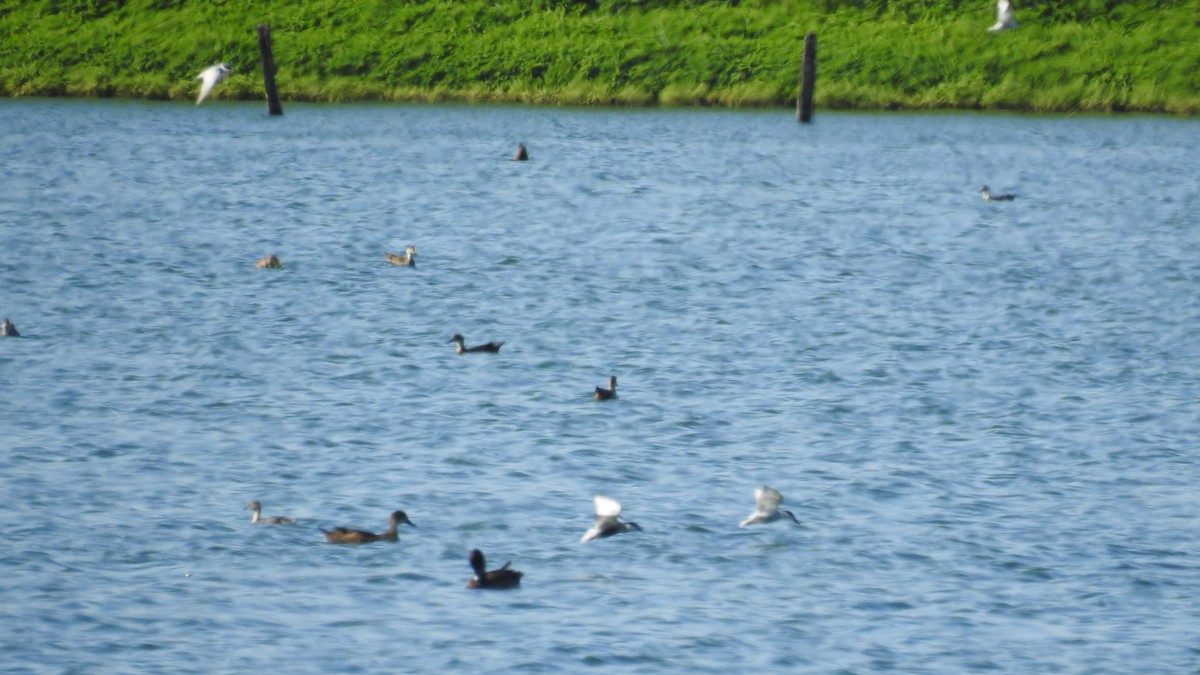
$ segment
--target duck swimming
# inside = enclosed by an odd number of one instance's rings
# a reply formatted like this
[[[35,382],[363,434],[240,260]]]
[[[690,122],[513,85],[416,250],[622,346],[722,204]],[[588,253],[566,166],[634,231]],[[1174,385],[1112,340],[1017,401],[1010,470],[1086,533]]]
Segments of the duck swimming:
[[[991,194],[987,185],[983,185],[980,191],[983,201],[1011,201],[1015,199],[1016,195],[1014,194]]]
[[[769,523],[781,519],[786,515],[799,525],[799,522],[791,511],[777,509],[784,499],[781,493],[769,487],[764,486],[756,489],[755,494],[756,503],[754,512],[748,517],[739,523],[739,527],[762,523]]]
[[[636,522],[620,522],[619,517],[621,510],[621,504],[613,499],[600,495],[595,495],[594,500],[596,514],[594,524],[582,535],[581,542],[586,542],[599,538],[604,538],[624,532],[633,531],[644,531]]]
[[[616,386],[617,382],[617,378],[614,376],[610,376],[608,380],[608,387],[607,389],[597,386],[595,388],[593,400],[611,400],[617,398]]]
[[[279,258],[273,254],[257,261],[256,266],[258,268],[281,268],[282,264]]]
[[[409,245],[403,255],[389,252],[385,254],[385,259],[390,263],[405,266],[415,266],[415,246]]]
[[[0,322],[0,336],[16,337],[20,337],[20,334],[13,323],[6,317],[1,324]]]
[[[486,352],[495,353],[499,352],[501,347],[505,341],[495,342],[490,342],[469,347],[464,347],[465,338],[460,334],[455,334],[448,341],[456,343],[456,353],[461,354],[479,352]]]
[[[251,524],[282,525],[289,525],[296,524],[296,520],[288,517],[276,516],[265,518],[261,518],[261,505],[259,501],[251,501],[246,506],[244,510],[252,510]]]
[[[473,549],[469,555],[469,562],[475,574],[465,587],[469,589],[510,589],[519,586],[523,573],[519,571],[509,569],[511,561],[507,562],[500,568],[490,571],[485,570],[485,557],[479,549]]]
[[[398,540],[397,527],[401,523],[416,527],[408,518],[404,511],[396,511],[391,514],[389,528],[385,532],[378,534],[367,531],[338,527],[330,531],[321,529],[329,543],[354,544],[360,544],[381,541],[394,541]]]
[[[514,153],[513,160],[516,161],[528,161],[528,155],[526,147],[523,143],[519,143],[516,152]]]

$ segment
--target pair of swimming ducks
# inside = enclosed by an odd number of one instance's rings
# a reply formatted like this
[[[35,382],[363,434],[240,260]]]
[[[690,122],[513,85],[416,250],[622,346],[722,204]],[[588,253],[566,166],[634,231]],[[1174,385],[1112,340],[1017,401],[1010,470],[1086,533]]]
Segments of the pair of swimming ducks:
[[[631,531],[644,531],[637,523],[620,521],[621,505],[617,500],[601,495],[594,495],[595,523],[580,537],[583,543]],[[486,570],[486,558],[479,549],[472,549],[467,560],[475,574],[467,585],[467,589],[506,589],[518,587],[524,573],[510,568],[511,560],[496,570]],[[391,513],[388,530],[379,534],[363,530],[339,527],[328,530],[321,529],[329,543],[356,544],[397,540],[397,528],[401,523],[416,527],[403,510]],[[782,494],[772,488],[764,486],[755,490],[755,511],[740,523],[738,527],[773,522],[786,517],[799,524],[793,512],[778,509],[783,500]],[[245,508],[253,512],[251,522],[256,524],[287,525],[297,524],[295,519],[279,516],[262,518],[260,501],[251,501]]]
[[[416,252],[414,246],[409,245],[404,254],[398,254],[389,252],[385,253],[385,259],[390,263],[405,266],[415,266],[415,258]],[[282,268],[282,261],[275,255],[270,255],[259,259],[256,263],[256,267],[262,269],[266,268],[275,269]]]
[[[466,347],[464,335],[455,334],[448,340],[456,344],[456,353],[460,354],[473,353],[498,353],[505,341],[492,342]],[[594,400],[611,400],[617,398],[617,380],[616,376],[609,376],[607,389],[596,385],[593,395]]]
[[[487,571],[485,557],[479,549],[473,549],[469,555],[469,563],[476,575],[467,584],[468,589],[503,589],[517,587],[524,573],[510,569],[511,560],[497,570]],[[331,530],[320,529],[328,542],[340,544],[362,544],[383,541],[394,541],[398,539],[397,529],[401,523],[416,527],[404,511],[396,511],[391,514],[388,529],[381,533],[345,527],[336,527]],[[244,509],[252,511],[251,523],[256,524],[279,525],[293,525],[297,523],[296,519],[282,516],[262,517],[260,501],[251,501]]]

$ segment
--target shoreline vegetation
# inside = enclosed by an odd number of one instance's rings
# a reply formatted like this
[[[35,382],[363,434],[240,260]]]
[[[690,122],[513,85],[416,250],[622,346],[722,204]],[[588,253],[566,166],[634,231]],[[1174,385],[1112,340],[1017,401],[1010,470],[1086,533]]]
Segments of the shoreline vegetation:
[[[261,99],[264,94],[254,27],[271,23],[280,97],[285,101],[451,102],[637,106],[795,107],[804,34],[814,31],[818,39],[815,105],[818,109],[985,109],[1042,112],[1145,112],[1200,116],[1200,0],[1014,0],[1019,29],[988,33],[997,11],[994,0],[315,0],[236,3],[225,0],[0,0],[0,96],[114,97],[195,100],[200,70],[224,61],[235,71],[209,99]]]

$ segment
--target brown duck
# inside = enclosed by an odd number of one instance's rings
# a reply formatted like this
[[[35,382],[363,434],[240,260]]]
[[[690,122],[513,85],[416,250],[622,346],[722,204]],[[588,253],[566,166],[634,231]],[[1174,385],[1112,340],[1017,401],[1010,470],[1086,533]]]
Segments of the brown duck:
[[[279,258],[273,254],[257,261],[256,266],[258,268],[281,268],[282,264]]]
[[[473,549],[469,555],[469,562],[475,574],[465,588],[470,589],[510,589],[519,586],[523,573],[519,571],[509,569],[511,561],[507,562],[500,568],[490,571],[486,571],[484,554],[478,549]]]
[[[409,266],[415,266],[415,246],[408,245],[404,254],[385,253],[385,258],[388,262],[396,265]]]
[[[396,511],[391,514],[389,527],[385,532],[378,534],[367,531],[338,527],[328,531],[321,529],[329,543],[360,544],[381,541],[394,541],[398,540],[397,527],[401,523],[416,527],[408,518],[404,511]]]

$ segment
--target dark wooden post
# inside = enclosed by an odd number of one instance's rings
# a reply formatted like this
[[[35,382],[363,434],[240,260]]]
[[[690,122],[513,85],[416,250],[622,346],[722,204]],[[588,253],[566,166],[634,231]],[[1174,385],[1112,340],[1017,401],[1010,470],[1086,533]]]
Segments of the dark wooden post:
[[[814,83],[816,75],[816,33],[809,33],[805,36],[802,66],[801,83],[799,95],[797,102],[797,117],[799,122],[806,123],[811,122]]]
[[[259,50],[267,99],[269,115],[282,115],[283,111],[280,104],[275,79],[276,68],[273,55],[270,24],[258,24],[257,29]]]

